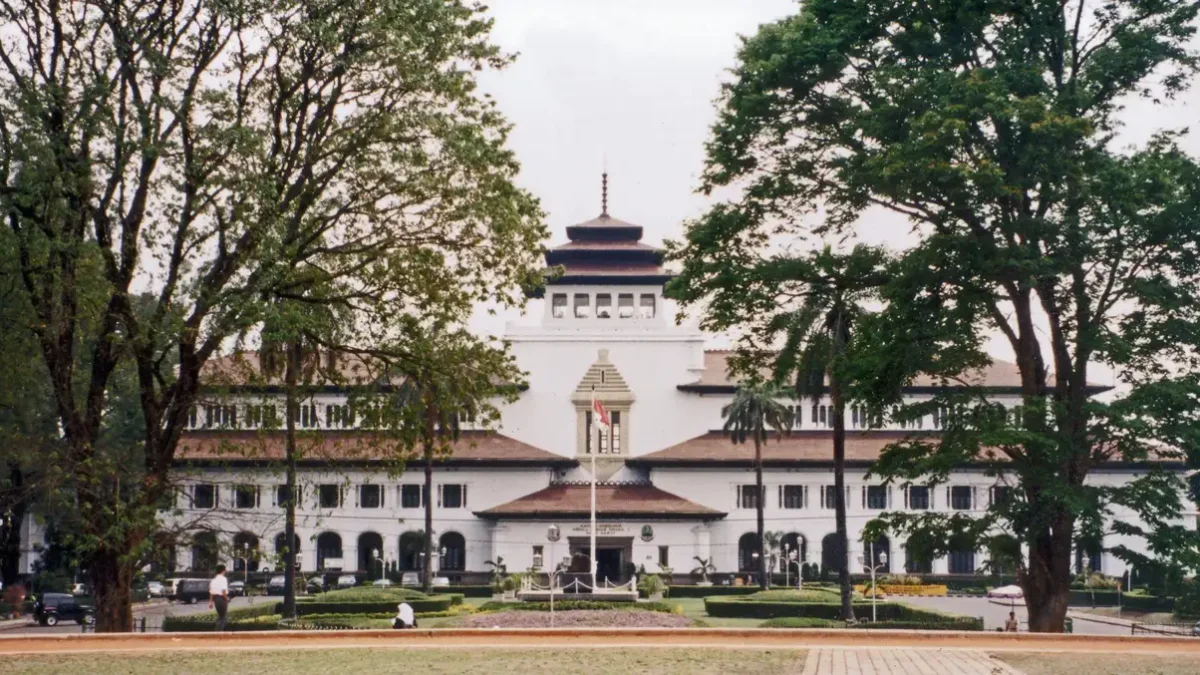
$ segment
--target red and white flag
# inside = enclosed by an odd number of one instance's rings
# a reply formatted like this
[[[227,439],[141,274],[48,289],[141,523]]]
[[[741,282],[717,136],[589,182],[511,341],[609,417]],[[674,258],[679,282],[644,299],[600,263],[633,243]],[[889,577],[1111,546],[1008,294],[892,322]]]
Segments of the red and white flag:
[[[610,418],[607,410],[600,401],[593,396],[592,407],[598,426],[607,429],[610,427]]]

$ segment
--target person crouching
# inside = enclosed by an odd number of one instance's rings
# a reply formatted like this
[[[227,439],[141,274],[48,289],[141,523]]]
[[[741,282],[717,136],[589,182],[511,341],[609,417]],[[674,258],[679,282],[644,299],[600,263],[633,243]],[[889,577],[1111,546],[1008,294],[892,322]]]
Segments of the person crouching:
[[[407,602],[398,605],[398,613],[393,622],[393,629],[403,629],[416,628],[417,626],[413,609]]]

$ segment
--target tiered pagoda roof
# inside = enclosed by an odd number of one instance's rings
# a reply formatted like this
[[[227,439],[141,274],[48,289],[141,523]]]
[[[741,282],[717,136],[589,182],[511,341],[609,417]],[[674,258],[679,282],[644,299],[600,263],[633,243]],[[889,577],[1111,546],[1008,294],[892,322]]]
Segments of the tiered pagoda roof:
[[[641,242],[643,235],[643,227],[609,216],[605,197],[600,215],[594,219],[567,227],[568,243],[550,249],[546,254],[547,263],[552,266],[562,266],[565,274],[551,281],[550,285],[596,284],[657,285],[665,283],[670,277],[663,267],[664,250]]]

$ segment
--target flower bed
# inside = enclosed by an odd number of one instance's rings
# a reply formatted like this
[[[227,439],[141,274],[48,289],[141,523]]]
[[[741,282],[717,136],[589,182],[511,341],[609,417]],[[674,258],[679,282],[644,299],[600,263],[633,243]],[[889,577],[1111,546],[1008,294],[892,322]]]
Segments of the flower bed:
[[[554,626],[564,628],[578,627],[583,628],[645,628],[664,627],[671,628],[692,626],[692,618],[680,615],[651,611],[618,610],[577,610],[555,611]],[[545,628],[550,626],[550,612],[513,610],[482,614],[476,614],[466,617],[454,625],[468,628]]]
[[[646,611],[670,613],[682,613],[682,607],[664,602],[639,602],[635,603],[594,601],[586,600],[555,600],[555,611],[588,610]],[[485,603],[479,607],[479,612],[516,611],[549,611],[551,605],[547,602],[511,602],[494,601]]]
[[[876,588],[886,595],[898,595],[942,597],[948,594],[948,587],[944,585],[920,585],[904,584],[900,585],[882,584],[877,584]],[[867,589],[867,585],[856,585],[853,590],[861,594],[865,594]]]
[[[770,619],[780,617],[800,617],[835,620],[840,619],[840,605],[835,602],[796,602],[742,598],[713,597],[704,599],[706,611],[710,616],[730,618],[753,618]],[[876,616],[882,621],[906,621],[942,623],[959,619],[959,615],[947,614],[893,602],[880,602],[875,605]],[[856,602],[853,607],[856,616],[870,616],[871,603]]]

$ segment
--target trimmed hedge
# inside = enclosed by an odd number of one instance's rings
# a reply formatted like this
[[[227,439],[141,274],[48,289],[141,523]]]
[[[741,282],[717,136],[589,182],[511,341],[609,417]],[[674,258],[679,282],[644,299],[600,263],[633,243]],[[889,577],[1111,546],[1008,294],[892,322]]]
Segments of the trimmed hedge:
[[[712,596],[722,596],[726,595],[735,596],[749,595],[760,591],[759,586],[714,586],[704,587],[692,585],[671,585],[669,589],[669,597],[676,598],[700,598]]]
[[[487,598],[493,596],[493,591],[491,587],[487,585],[463,585],[455,586],[453,585],[442,589],[448,594],[460,594],[465,597],[478,598]]]
[[[245,607],[232,609],[227,612],[226,631],[274,630],[280,618],[275,603],[263,603]],[[214,611],[180,616],[166,616],[161,627],[163,632],[210,632],[214,630],[217,617]]]
[[[835,620],[840,619],[840,605],[836,603],[770,601],[755,601],[742,598],[711,597],[705,599],[706,612],[711,616],[729,618],[752,618],[771,619],[779,617],[800,617]],[[880,620],[889,621],[943,623],[961,618],[957,615],[946,614],[892,602],[881,602],[876,604],[876,613]],[[856,616],[870,615],[871,604],[859,602],[853,606]]]
[[[1119,604],[1127,609],[1150,612],[1170,612],[1174,610],[1175,604],[1175,598],[1122,593],[1118,599],[1118,592],[1111,590],[1095,591],[1077,590],[1069,591],[1068,605],[1079,607],[1115,607]]]
[[[676,613],[676,606],[665,602],[611,602],[580,600],[564,600],[554,602],[555,611],[582,610],[606,610],[651,611],[669,613]],[[504,602],[492,601],[479,606],[478,612],[489,612],[515,610],[524,611],[549,611],[550,606],[548,602]]]
[[[436,612],[445,612],[453,605],[462,604],[462,594],[444,595],[410,599],[367,602],[344,602],[319,600],[298,602],[296,606],[298,616],[306,616],[320,614],[341,614],[346,615],[385,614],[394,615],[400,602],[407,602],[415,613]],[[276,614],[282,614],[283,603],[278,603],[274,606]]]
[[[982,618],[962,617],[936,621],[912,621],[894,620],[873,622],[869,621],[856,623],[852,628],[863,629],[923,630],[984,631],[984,626]]]
[[[837,620],[833,620],[809,617],[777,617],[764,622],[758,627],[763,628],[841,628],[845,626],[844,622]]]

